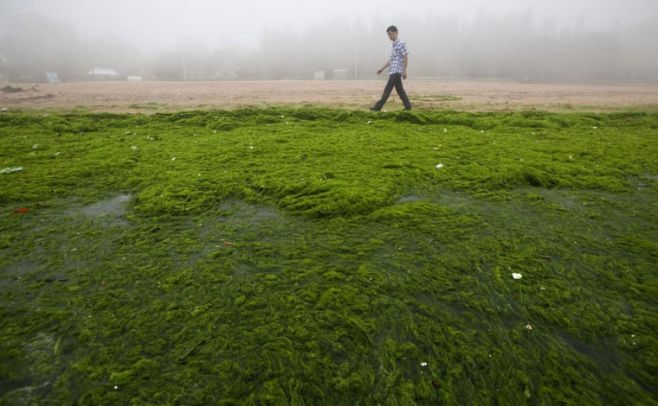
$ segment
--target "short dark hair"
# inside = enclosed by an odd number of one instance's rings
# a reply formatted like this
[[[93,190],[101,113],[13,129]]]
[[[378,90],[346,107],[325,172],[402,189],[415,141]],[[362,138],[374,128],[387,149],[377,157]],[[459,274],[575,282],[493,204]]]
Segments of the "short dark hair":
[[[392,25],[388,27],[386,31],[388,34],[388,32],[392,32],[397,33],[398,31],[397,27],[394,25]]]

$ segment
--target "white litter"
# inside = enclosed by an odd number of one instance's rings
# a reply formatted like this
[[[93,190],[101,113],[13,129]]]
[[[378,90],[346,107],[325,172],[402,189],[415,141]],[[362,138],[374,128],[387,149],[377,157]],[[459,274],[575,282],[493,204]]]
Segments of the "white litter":
[[[525,327],[527,330],[532,331],[533,329],[533,327],[529,324],[528,323]]]
[[[436,165],[436,169],[441,169],[445,166],[441,163],[440,163]]]
[[[367,124],[372,124],[372,121],[368,121]]]
[[[443,132],[444,130],[444,133],[447,133],[448,132],[447,128],[444,128]]]
[[[514,280],[518,280],[522,279],[522,274],[518,273],[512,273],[512,276]]]
[[[7,174],[12,173],[19,172],[23,171],[23,167],[7,167],[0,170],[0,174]]]
[[[41,146],[38,144],[34,144],[32,147],[32,149],[37,149]]]
[[[171,161],[175,161],[176,159],[176,157],[172,157]]]
[[[138,149],[138,147],[136,146],[131,146],[131,150],[133,151],[137,151]]]
[[[426,362],[422,362],[420,363],[421,367],[427,367],[428,365],[428,363]]]

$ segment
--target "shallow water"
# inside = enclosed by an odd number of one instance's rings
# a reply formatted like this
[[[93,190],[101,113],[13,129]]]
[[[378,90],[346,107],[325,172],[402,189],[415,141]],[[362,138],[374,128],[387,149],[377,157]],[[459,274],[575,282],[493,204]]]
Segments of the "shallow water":
[[[129,194],[121,194],[111,198],[86,206],[80,210],[82,214],[94,218],[102,217],[106,216],[121,217],[125,214],[128,204],[133,196]]]

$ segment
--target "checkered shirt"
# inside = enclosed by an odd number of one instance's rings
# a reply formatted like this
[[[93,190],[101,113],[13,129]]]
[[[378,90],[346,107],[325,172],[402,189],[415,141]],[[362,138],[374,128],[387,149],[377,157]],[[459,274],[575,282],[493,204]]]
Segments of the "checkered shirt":
[[[402,74],[404,69],[404,58],[408,53],[406,42],[405,42],[398,39],[392,43],[392,51],[390,60],[389,65],[389,75],[396,74]]]

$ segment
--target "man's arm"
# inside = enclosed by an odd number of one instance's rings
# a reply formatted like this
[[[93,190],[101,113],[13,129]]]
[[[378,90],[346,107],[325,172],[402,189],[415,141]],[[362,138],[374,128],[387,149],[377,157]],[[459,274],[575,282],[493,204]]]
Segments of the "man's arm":
[[[403,65],[403,73],[402,75],[403,79],[407,79],[407,73],[408,59],[408,55],[406,55],[404,56]]]
[[[386,63],[382,68],[377,71],[377,74],[381,74],[390,64],[390,61]]]

